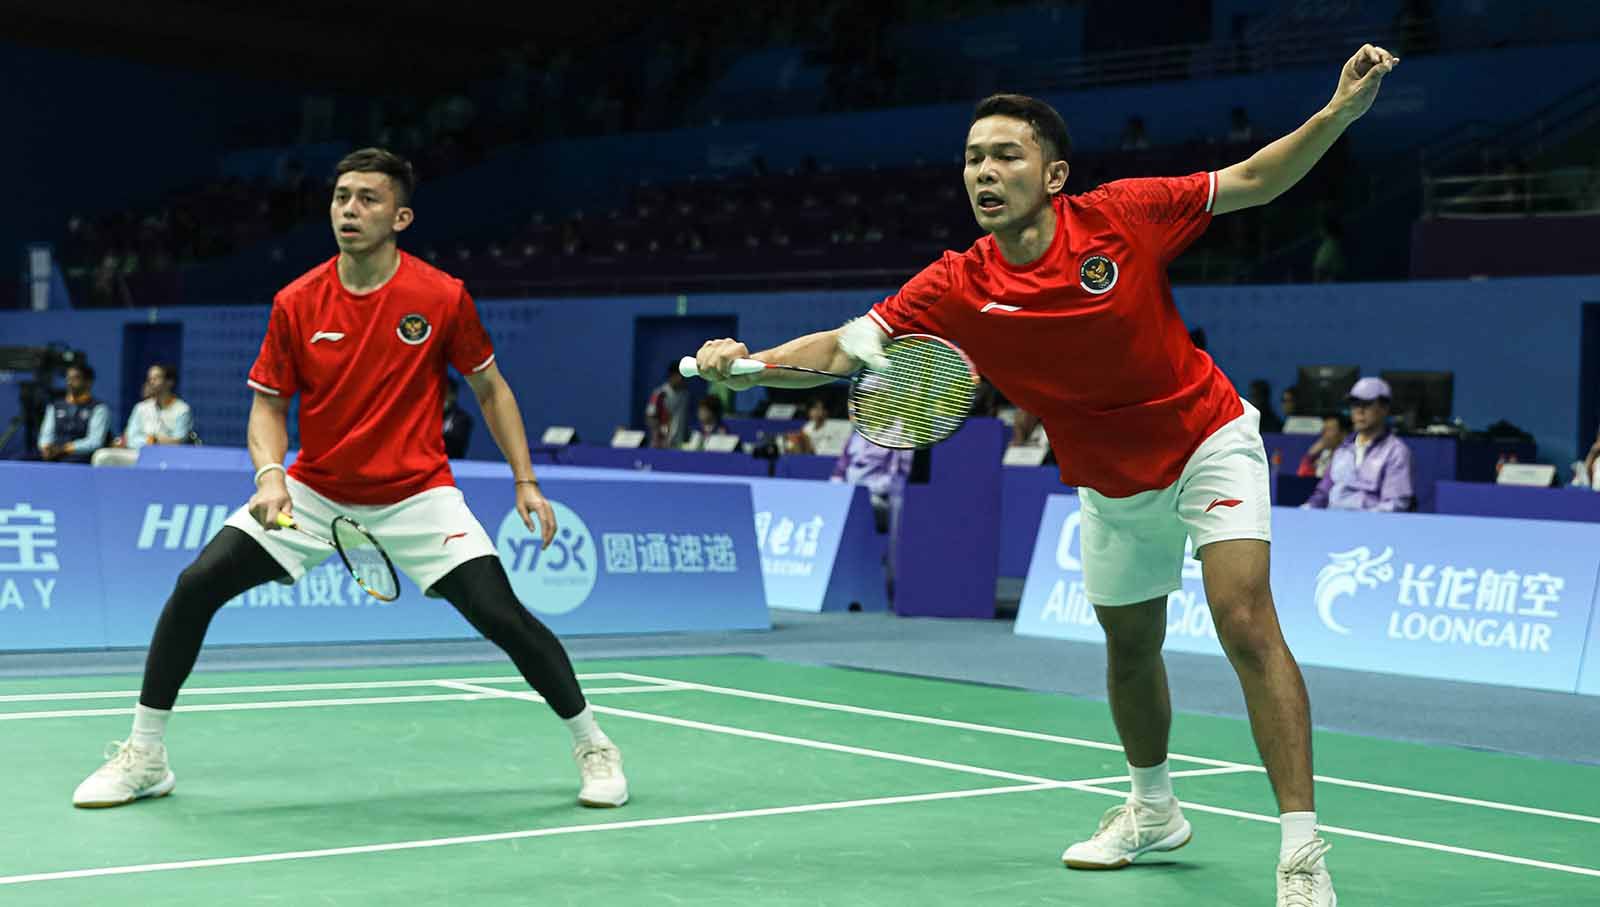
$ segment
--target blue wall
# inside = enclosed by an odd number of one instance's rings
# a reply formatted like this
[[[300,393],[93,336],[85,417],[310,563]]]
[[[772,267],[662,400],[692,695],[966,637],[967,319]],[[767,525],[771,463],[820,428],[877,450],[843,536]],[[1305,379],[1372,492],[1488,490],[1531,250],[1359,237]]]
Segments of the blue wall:
[[[299,103],[293,86],[158,67],[0,43],[0,110],[6,111],[0,151],[0,196],[6,199],[6,217],[0,220],[0,261],[10,270],[20,242],[58,239],[71,212],[95,214],[137,203],[155,203],[169,190],[212,177],[228,131],[241,122],[293,113]]]
[[[1544,462],[1567,463],[1577,451],[1580,318],[1582,302],[1600,302],[1600,277],[1334,285],[1177,288],[1177,301],[1189,323],[1206,328],[1211,350],[1240,387],[1261,376],[1279,387],[1291,382],[1300,363],[1354,362],[1371,375],[1383,369],[1442,369],[1456,372],[1456,413],[1474,427],[1506,418],[1536,435]],[[639,420],[632,410],[632,375],[607,371],[607,363],[632,363],[635,318],[675,314],[674,296],[562,300],[484,301],[479,306],[499,352],[499,363],[517,393],[532,434],[549,424],[573,424],[590,440],[607,439],[615,425]],[[241,444],[250,397],[243,381],[265,328],[266,308],[257,306],[76,313],[0,313],[0,344],[66,341],[85,350],[101,375],[97,391],[104,399],[118,400],[123,324],[180,320],[185,326],[184,395],[196,406],[201,434],[215,443]],[[754,349],[843,322],[882,297],[882,291],[832,291],[688,297],[687,315],[736,315],[742,338]],[[469,454],[476,459],[498,456],[481,426]],[[0,384],[0,425],[15,412],[15,392]]]

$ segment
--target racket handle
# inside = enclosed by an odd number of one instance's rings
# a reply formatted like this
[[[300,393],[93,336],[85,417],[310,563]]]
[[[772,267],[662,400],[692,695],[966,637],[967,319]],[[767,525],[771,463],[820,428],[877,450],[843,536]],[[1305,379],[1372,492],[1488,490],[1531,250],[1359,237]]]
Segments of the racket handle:
[[[287,528],[297,528],[294,519],[287,514],[280,512],[276,518],[276,522],[280,527]]]
[[[730,375],[747,375],[757,373],[767,369],[767,364],[758,360],[743,358],[734,361],[730,369]],[[685,356],[680,360],[679,371],[682,376],[688,378],[698,377],[697,360],[693,357]]]

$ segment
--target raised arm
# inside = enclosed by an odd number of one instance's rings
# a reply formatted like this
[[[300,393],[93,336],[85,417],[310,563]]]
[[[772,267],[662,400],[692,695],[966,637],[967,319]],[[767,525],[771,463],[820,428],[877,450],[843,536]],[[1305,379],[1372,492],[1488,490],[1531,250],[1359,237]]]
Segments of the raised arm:
[[[1294,131],[1262,148],[1247,159],[1217,172],[1217,195],[1212,210],[1215,215],[1266,204],[1299,182],[1347,128],[1371,107],[1383,78],[1399,63],[1399,59],[1380,47],[1365,44],[1342,68],[1334,95],[1327,105]]]

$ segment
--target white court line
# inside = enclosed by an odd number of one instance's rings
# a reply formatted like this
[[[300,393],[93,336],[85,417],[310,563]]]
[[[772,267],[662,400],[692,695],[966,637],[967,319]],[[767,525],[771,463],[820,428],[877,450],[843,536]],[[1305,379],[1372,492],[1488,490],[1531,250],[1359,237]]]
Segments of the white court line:
[[[561,835],[670,826],[924,802],[951,800],[1047,790],[1065,786],[1054,782],[944,792],[843,801],[605,823],[588,824],[484,834],[288,852],[28,874],[0,877],[0,885],[14,885],[27,883],[276,862],[538,838]]]
[[[685,681],[672,680],[623,672],[619,678],[642,683],[652,682],[673,683],[691,689],[731,696],[909,722],[1068,745],[1114,752],[1121,755],[1124,748],[1119,744],[1024,730],[844,704]],[[1171,753],[1170,760],[1227,768],[1251,767],[1246,764],[1225,760]]]
[[[1323,824],[1319,822],[1316,829],[1321,832],[1416,848],[1472,857],[1486,860],[1600,878],[1600,869],[1538,860],[1500,853],[1480,850]],[[1183,800],[1182,809],[1210,813],[1270,824],[1279,824],[1278,818],[1256,813],[1195,803]],[[1122,797],[1126,796],[1125,792],[1098,788],[1095,792]],[[1081,785],[1072,789],[1084,790]]]
[[[698,729],[869,757],[1041,784],[1050,784],[1052,780],[976,766],[813,740],[603,706],[590,706],[597,712]],[[1319,824],[1318,831],[1393,844],[1587,876],[1600,877],[1600,870],[1414,839]],[[1184,808],[1274,824],[1278,824],[1277,817],[1184,801]],[[1098,787],[1094,781],[1054,781],[1057,787],[1121,798],[1129,796],[1126,792]],[[508,698],[526,698],[529,694],[511,691],[496,691],[491,688],[440,680],[440,685],[464,691],[497,693]],[[1212,773],[1250,770],[1257,767],[1236,764],[1216,768]]]
[[[303,708],[456,701],[472,701],[498,697],[492,693],[467,694],[423,694],[402,696],[293,700],[277,700],[235,703],[214,703],[176,706],[174,710],[181,713],[202,712],[251,711]],[[134,714],[133,706],[95,709],[46,710],[0,713],[0,721],[117,716]],[[679,688],[656,684],[584,689],[585,695],[675,692]],[[528,697],[539,702],[544,701],[531,692]],[[431,680],[426,686],[437,686]]]
[[[867,748],[778,734],[612,707],[591,705],[593,712],[729,735],[862,756],[1031,784],[1063,784],[1054,779]],[[528,699],[536,694],[491,688],[441,679],[437,685],[470,693],[516,699]]]
[[[365,681],[183,688],[181,696],[228,695],[232,694],[405,688],[412,687],[432,687],[432,679],[394,681]],[[140,690],[135,689],[112,691],[88,691],[0,695],[0,702],[65,701],[126,698],[139,696]],[[462,682],[479,683],[503,683],[522,682],[523,678],[517,675],[475,678],[464,678]],[[579,681],[628,679],[614,673],[577,674]],[[668,686],[682,686],[676,682],[667,682]]]
[[[676,683],[683,687],[725,695],[910,722],[1110,751],[1122,752],[1121,745],[1009,728],[781,695],[721,686],[620,672],[618,678],[644,683]],[[1313,778],[1319,783],[1490,809],[1600,825],[1600,817],[1460,796],[1316,774]],[[1258,765],[1172,753],[1171,760],[1264,773],[1265,769]]]

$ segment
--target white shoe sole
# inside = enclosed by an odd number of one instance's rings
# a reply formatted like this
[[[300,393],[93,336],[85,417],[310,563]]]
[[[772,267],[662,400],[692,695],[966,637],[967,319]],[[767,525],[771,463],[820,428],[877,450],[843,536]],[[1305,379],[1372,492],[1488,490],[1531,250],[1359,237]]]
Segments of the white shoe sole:
[[[579,801],[580,805],[587,808],[594,808],[598,809],[609,808],[617,808],[626,804],[629,799],[628,794],[625,792],[620,800],[616,801],[603,801],[586,798],[580,796]]]
[[[101,809],[118,807],[144,799],[155,799],[169,795],[175,788],[175,774],[169,770],[164,778],[155,785],[126,799],[110,801],[88,801],[82,802],[74,801],[74,806],[78,808],[91,809]]]
[[[1192,840],[1192,827],[1188,821],[1184,820],[1182,826],[1169,836],[1144,847],[1130,852],[1120,860],[1107,863],[1095,862],[1067,858],[1063,853],[1063,864],[1070,869],[1097,871],[1121,869],[1131,865],[1138,857],[1151,852],[1169,852],[1182,848]]]

